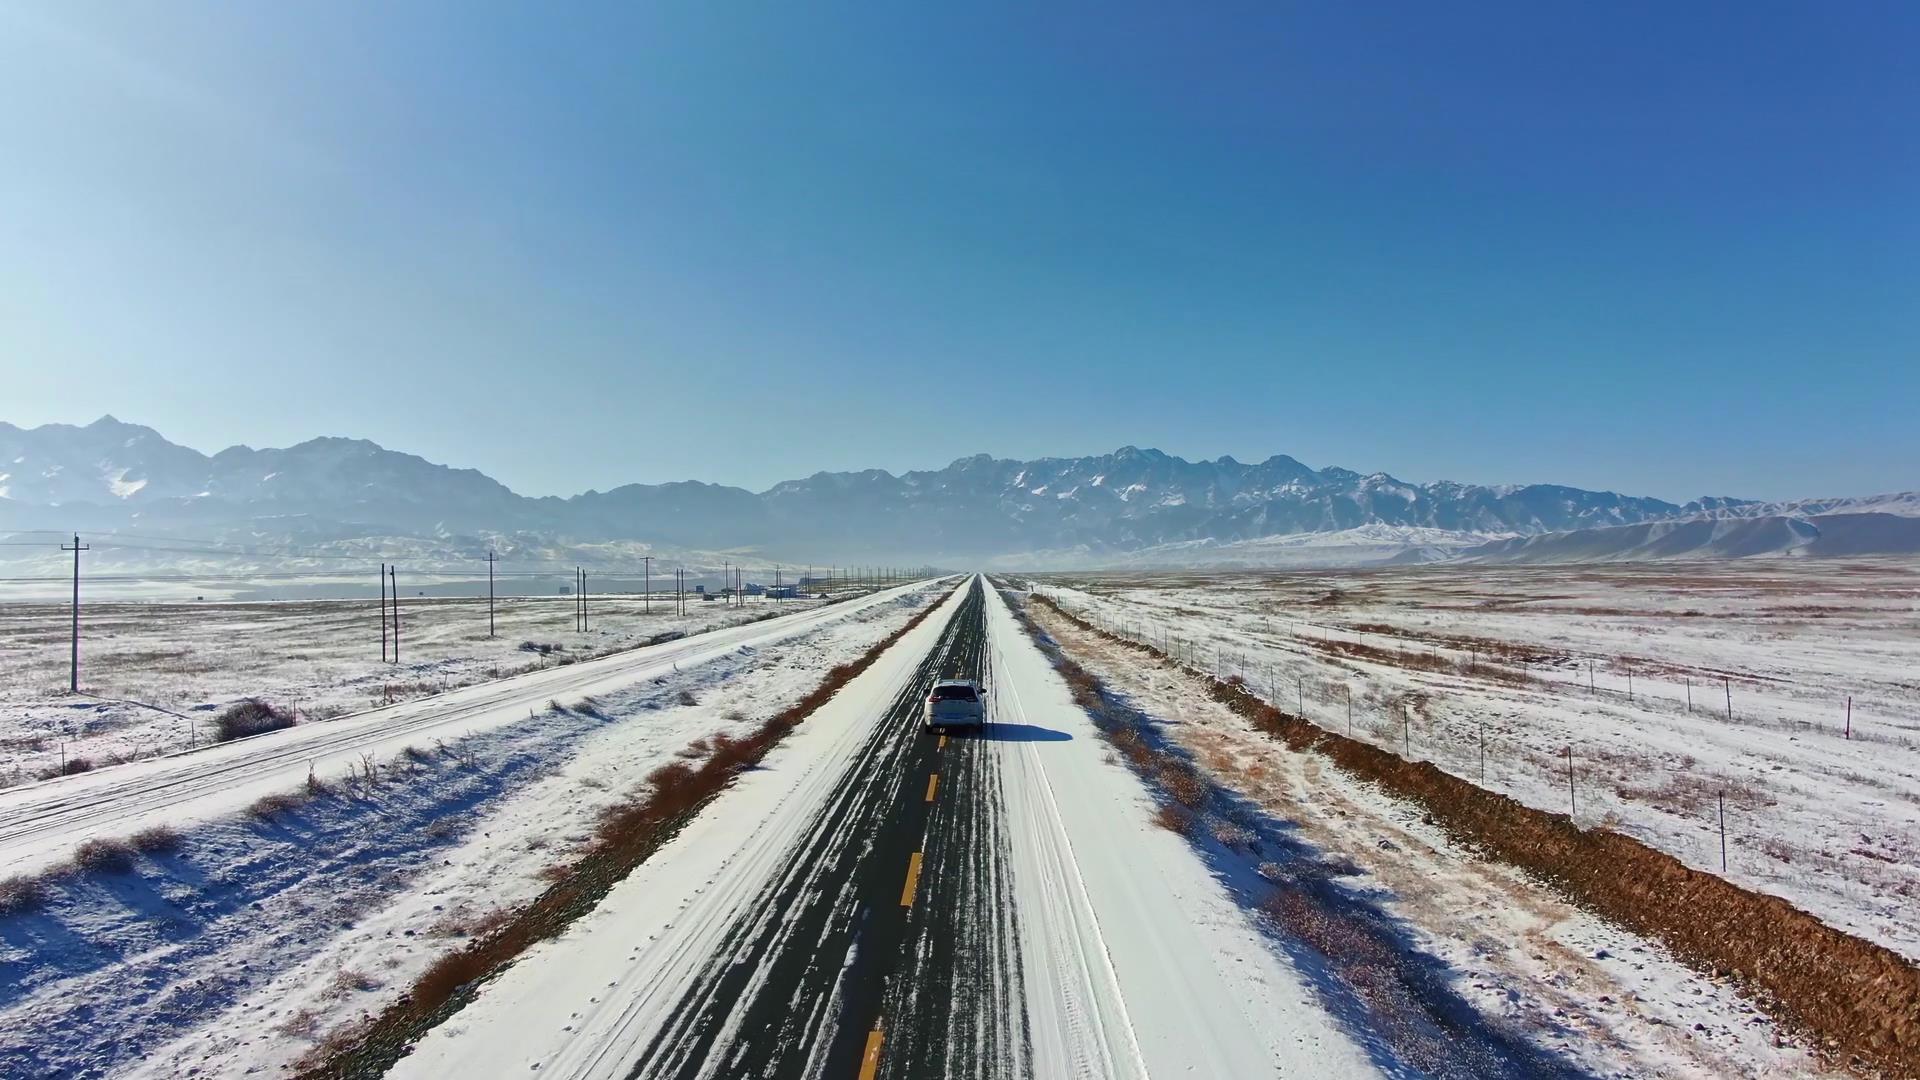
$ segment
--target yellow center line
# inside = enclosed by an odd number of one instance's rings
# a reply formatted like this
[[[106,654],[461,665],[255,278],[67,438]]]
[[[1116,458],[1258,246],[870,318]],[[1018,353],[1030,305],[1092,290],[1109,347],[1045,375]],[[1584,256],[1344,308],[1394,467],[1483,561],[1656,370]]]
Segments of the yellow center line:
[[[902,907],[911,907],[913,903],[922,861],[922,853],[916,850],[911,857],[901,901]]]
[[[946,744],[948,736],[942,733],[939,737],[937,748],[943,750]]]
[[[865,1048],[858,1075],[858,1080],[873,1080],[877,1075],[884,1038],[881,1029],[876,1026],[870,1033]]]
[[[938,773],[930,774],[925,800],[926,802],[931,803],[934,801],[937,787],[938,777]]]

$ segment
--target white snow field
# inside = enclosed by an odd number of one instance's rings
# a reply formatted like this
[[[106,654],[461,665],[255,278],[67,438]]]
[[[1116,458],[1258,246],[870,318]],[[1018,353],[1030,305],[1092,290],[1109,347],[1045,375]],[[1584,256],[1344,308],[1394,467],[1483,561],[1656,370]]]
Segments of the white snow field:
[[[1723,981],[1701,976],[1671,956],[1663,946],[1586,913],[1513,868],[1486,860],[1450,841],[1420,807],[1395,799],[1311,753],[1292,751],[1210,696],[1203,680],[1074,626],[1037,607],[1032,616],[1069,656],[1099,678],[1108,694],[1146,715],[1215,782],[1249,800],[1301,846],[1292,860],[1339,867],[1342,886],[1359,904],[1374,906],[1407,931],[1412,946],[1444,963],[1451,983],[1479,1012],[1497,1019],[1544,1049],[1565,1055],[1590,1075],[1734,1077],[1802,1074],[1819,1071],[1817,1060]]]
[[[384,663],[378,600],[299,600],[226,603],[82,601],[80,696],[68,694],[71,608],[60,603],[0,603],[0,787],[23,782],[79,757],[96,766],[205,744],[213,717],[240,698],[258,696],[315,721],[527,671],[536,671],[645,644],[666,634],[691,634],[818,606],[819,600],[768,601],[748,596],[740,606],[693,600],[685,616],[675,615],[670,597],[590,596],[588,631],[575,630],[573,597],[501,597],[496,606],[496,636],[489,637],[486,599],[407,597],[401,600],[400,664]]]
[[[968,1074],[1067,1077],[1373,1075],[1377,1068],[1358,1043],[1318,1006],[1304,983],[1183,842],[1151,825],[1152,803],[1138,780],[1108,756],[1061,680],[989,590],[986,603],[988,680],[995,723],[1066,737],[981,741],[982,750],[997,756],[1007,818],[1011,891],[996,913],[1018,923],[1021,978],[992,991],[992,1007],[1013,1015],[980,1019],[982,1029],[1029,1029],[1031,1044],[1013,1043],[1008,1061],[973,1062]],[[729,932],[754,909],[820,809],[848,779],[877,719],[909,684],[962,598],[956,594],[945,612],[915,629],[783,742],[759,769],[748,774],[562,937],[535,948],[449,1021],[431,1032],[391,1072],[398,1077],[505,1075],[625,1078],[639,1055],[670,1022],[705,965],[728,954]],[[742,1033],[722,1030],[718,1047],[697,1066],[700,1075],[727,1075],[727,1040]],[[837,893],[849,882],[811,879],[805,887]],[[835,1032],[813,1029],[808,1035],[820,1046]],[[773,977],[753,970],[748,985]]]
[[[921,588],[915,583],[833,606],[812,608],[770,620],[725,628],[570,665],[530,672],[325,722],[308,724],[265,735],[0,791],[0,862],[12,873],[30,873],[65,859],[79,842],[96,836],[120,836],[160,823],[176,827],[243,810],[260,797],[295,788],[310,774],[337,776],[369,754],[383,759],[409,746],[420,747],[523,721],[560,696],[575,697],[610,693],[742,650],[762,648]]]
[[[1162,646],[1215,675],[1243,677],[1253,690],[1333,731],[1351,734],[1550,811],[1569,811],[1568,749],[1579,822],[1620,830],[1708,872],[1721,873],[1720,799],[1725,797],[1726,877],[1745,887],[1782,897],[1839,928],[1920,960],[1920,620],[1920,564],[1862,559],[1545,568],[1438,567],[1283,574],[1083,576],[1042,580],[1038,591],[1101,626]]]
[[[7,865],[30,868],[79,837],[117,837],[155,820],[178,830],[172,848],[133,855],[120,873],[57,873],[44,879],[40,903],[0,917],[0,1076],[165,1076],[278,1074],[337,1029],[394,1000],[431,964],[549,886],[544,870],[567,862],[591,839],[600,811],[629,797],[637,780],[716,732],[743,733],[811,691],[829,668],[863,654],[951,586],[927,582],[774,620],[498,682],[357,717],[270,734],[221,748],[9,791],[0,826],[12,830],[28,812],[55,812],[52,834],[14,836]],[[304,792],[309,767],[328,787],[326,795],[263,811],[257,796]]]

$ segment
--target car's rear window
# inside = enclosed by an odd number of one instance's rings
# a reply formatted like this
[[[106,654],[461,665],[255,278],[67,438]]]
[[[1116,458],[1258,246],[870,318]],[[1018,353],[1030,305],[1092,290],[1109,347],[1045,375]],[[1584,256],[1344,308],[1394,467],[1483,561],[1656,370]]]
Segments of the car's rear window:
[[[978,700],[974,688],[967,686],[939,686],[934,688],[933,696],[935,700],[955,700],[972,702]]]

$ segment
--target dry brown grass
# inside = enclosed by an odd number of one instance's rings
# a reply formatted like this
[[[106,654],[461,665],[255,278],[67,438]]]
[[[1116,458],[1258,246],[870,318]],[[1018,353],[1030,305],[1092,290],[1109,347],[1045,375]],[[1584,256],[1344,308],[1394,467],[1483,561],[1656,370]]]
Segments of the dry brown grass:
[[[45,886],[38,878],[25,875],[12,875],[0,880],[0,914],[13,914],[37,908],[45,900]]]
[[[1191,810],[1178,803],[1169,802],[1161,805],[1154,815],[1154,823],[1158,826],[1183,837],[1190,836],[1197,816]]]
[[[179,831],[171,826],[162,824],[143,829],[134,833],[129,839],[131,846],[140,853],[151,855],[175,851],[180,847],[183,839]]]
[[[122,873],[132,869],[135,848],[129,841],[114,838],[95,838],[84,841],[76,847],[71,864],[74,870],[95,873]]]
[[[307,798],[303,793],[286,792],[262,796],[249,806],[248,814],[258,820],[270,820],[278,816],[294,811],[305,805]]]
[[[213,726],[214,740],[224,742],[292,727],[298,722],[291,710],[270,703],[261,698],[251,697],[236,703],[220,713]]]
[[[43,770],[36,774],[36,779],[50,779],[92,771],[97,766],[93,760],[84,756],[72,756],[66,758],[62,763]]]

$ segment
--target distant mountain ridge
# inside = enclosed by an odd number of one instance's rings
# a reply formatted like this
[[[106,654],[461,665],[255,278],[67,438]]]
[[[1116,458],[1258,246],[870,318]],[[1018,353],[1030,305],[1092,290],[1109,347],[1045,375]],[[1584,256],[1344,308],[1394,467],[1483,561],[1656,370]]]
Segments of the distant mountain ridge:
[[[106,417],[82,427],[53,424],[27,430],[0,422],[0,528],[250,527],[268,533],[348,536],[372,531],[412,536],[536,532],[586,541],[640,540],[720,551],[776,545],[784,552],[856,559],[1005,560],[1040,551],[1091,564],[1124,561],[1130,552],[1237,544],[1299,534],[1342,533],[1367,527],[1459,534],[1471,542],[1687,519],[1779,515],[1783,505],[1714,497],[1683,504],[1555,485],[1491,486],[1446,482],[1419,484],[1332,467],[1315,470],[1283,454],[1258,462],[1192,461],[1132,445],[1102,455],[1017,461],[975,454],[936,471],[817,473],[760,491],[694,482],[636,484],[563,498],[522,496],[477,470],[446,467],[363,440],[321,437],[279,450],[235,446],[210,456],[170,442],[151,429]],[[1871,500],[1825,500],[1828,509],[1858,508]]]

